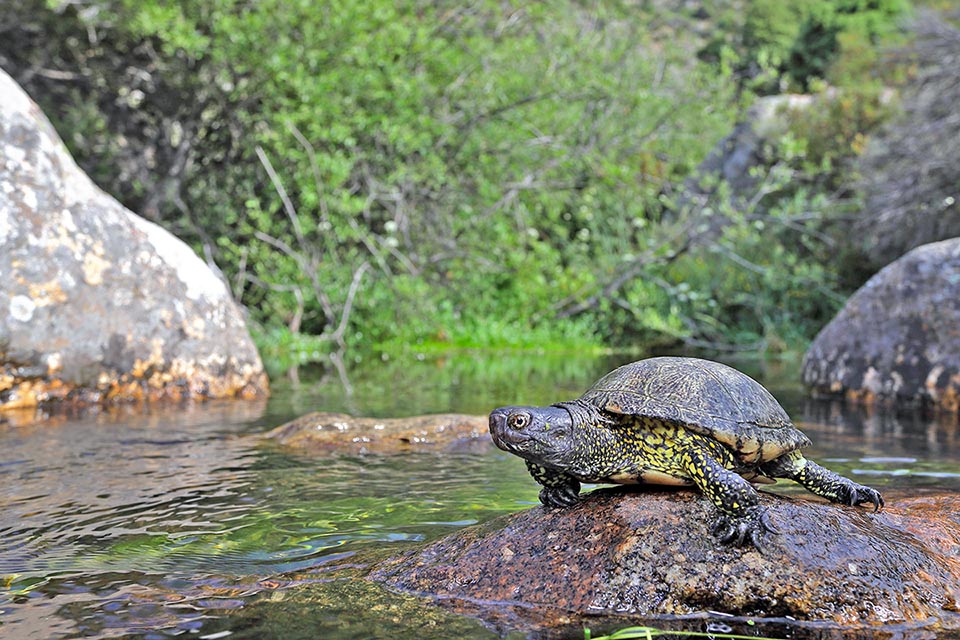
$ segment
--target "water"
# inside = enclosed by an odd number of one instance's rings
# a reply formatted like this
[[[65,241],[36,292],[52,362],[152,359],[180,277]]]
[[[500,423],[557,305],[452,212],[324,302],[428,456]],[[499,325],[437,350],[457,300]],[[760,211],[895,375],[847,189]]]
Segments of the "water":
[[[270,402],[237,402],[59,416],[38,424],[16,414],[5,415],[0,431],[0,638],[103,637],[364,638],[497,637],[479,623],[437,610],[427,615],[416,599],[386,594],[361,581],[342,579],[344,568],[359,553],[390,553],[536,502],[537,489],[520,460],[491,449],[487,454],[413,454],[400,457],[312,456],[263,443],[259,435],[280,423],[313,410],[348,411],[360,415],[394,416],[453,411],[482,414],[500,403],[545,403],[571,398],[623,359],[523,356],[480,359],[468,356],[449,360],[363,363],[351,368],[349,379],[302,370],[300,384],[277,382]],[[805,399],[795,381],[798,364],[746,361],[733,364],[764,381],[815,442],[807,456],[884,491],[960,490],[960,430],[955,419],[938,421],[880,412],[871,415]],[[783,482],[774,490],[790,493],[798,490]]]

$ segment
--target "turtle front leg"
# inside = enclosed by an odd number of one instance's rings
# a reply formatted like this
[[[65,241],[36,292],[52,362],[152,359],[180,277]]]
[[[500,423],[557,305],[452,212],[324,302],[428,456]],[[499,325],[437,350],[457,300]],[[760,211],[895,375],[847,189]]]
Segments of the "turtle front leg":
[[[543,488],[538,495],[542,504],[551,507],[560,508],[572,506],[579,501],[580,484],[578,480],[562,472],[551,469],[527,460],[526,465],[531,475]]]
[[[759,496],[751,484],[738,474],[726,468],[705,448],[693,446],[685,449],[681,454],[684,471],[721,512],[720,519],[711,531],[721,544],[731,544],[740,546],[749,541],[754,546],[759,548],[762,533],[775,531],[768,521],[765,510],[759,504]]]
[[[797,450],[762,465],[761,470],[770,477],[783,477],[796,481],[809,491],[833,502],[854,506],[870,503],[876,512],[885,504],[880,493],[874,489],[854,482],[805,458]]]

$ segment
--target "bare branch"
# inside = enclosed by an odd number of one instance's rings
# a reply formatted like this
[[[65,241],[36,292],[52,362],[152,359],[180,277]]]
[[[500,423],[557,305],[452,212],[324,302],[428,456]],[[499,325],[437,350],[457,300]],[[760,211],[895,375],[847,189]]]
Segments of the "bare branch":
[[[288,323],[288,327],[291,333],[299,333],[304,312],[305,303],[302,289],[299,287],[295,287],[293,292],[297,302],[297,307],[293,317]]]
[[[337,352],[333,352],[329,357],[336,370],[343,389],[348,400],[352,398],[354,392],[347,373],[341,353]]]
[[[337,264],[340,264],[339,254],[336,249],[337,243],[342,241],[338,230],[331,220],[327,201],[324,196],[325,186],[319,168],[314,147],[303,134],[292,122],[288,121],[287,126],[298,142],[307,153],[315,184],[316,193],[321,215],[320,224],[328,228],[327,232],[322,234],[326,247],[326,256]]]
[[[60,81],[74,81],[83,80],[84,76],[80,74],[53,69],[43,68],[36,69],[36,75],[38,75],[50,79]]]
[[[728,247],[725,246],[721,243],[716,243],[712,245],[719,252],[741,267],[758,274],[763,275],[767,273],[768,269],[754,263],[741,256]]]
[[[355,296],[363,276],[370,266],[365,260],[355,271],[343,306],[339,324],[332,337],[342,349],[346,347],[343,337],[347,328],[350,315],[351,314]]]
[[[279,177],[265,153],[262,147],[258,145],[255,149],[256,154],[261,163],[264,167],[274,187],[282,201],[283,207],[293,227],[295,236],[302,247],[304,243],[304,237],[298,216],[296,210]]]
[[[242,247],[235,280],[233,285],[234,299],[239,301],[242,300],[244,289],[244,283],[247,281],[246,276],[246,271],[248,256],[248,251],[247,247]]]
[[[295,261],[301,270],[308,278],[313,286],[314,292],[328,322],[332,323],[335,317],[332,305],[318,280],[315,265],[311,264],[302,253],[296,251],[286,243],[260,230],[256,230],[253,235],[263,242],[277,249]]]

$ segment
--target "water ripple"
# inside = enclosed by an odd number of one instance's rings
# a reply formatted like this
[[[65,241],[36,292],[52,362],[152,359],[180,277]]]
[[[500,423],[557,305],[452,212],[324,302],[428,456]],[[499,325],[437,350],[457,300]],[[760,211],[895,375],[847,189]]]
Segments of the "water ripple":
[[[230,433],[239,426],[219,420],[131,420],[127,423],[82,422],[36,430],[28,434],[0,430],[5,458],[0,467],[0,620],[43,628],[45,635],[100,636],[160,628],[175,609],[177,633],[195,631],[208,611],[240,606],[257,588],[254,583],[291,571],[316,568],[366,547],[392,545],[401,548],[536,502],[537,489],[520,460],[507,455],[406,455],[402,457],[316,456],[285,453]],[[932,483],[960,487],[957,463],[932,461],[891,446],[844,447],[829,451],[832,468],[843,473],[875,476],[878,485]]]

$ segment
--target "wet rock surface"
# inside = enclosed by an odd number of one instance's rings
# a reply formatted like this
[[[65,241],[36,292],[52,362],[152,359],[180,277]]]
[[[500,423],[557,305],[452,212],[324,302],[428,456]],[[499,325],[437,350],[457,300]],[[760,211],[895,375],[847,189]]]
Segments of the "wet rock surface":
[[[818,335],[805,355],[802,374],[804,383],[816,393],[823,395],[841,394],[852,400],[868,403],[915,402],[954,412],[960,409],[960,238],[920,246],[880,271],[850,298],[842,310]]]
[[[709,534],[714,512],[706,500],[691,491],[597,490],[579,505],[562,511],[537,507],[458,532],[411,553],[380,563],[369,577],[398,590],[434,596],[454,608],[495,621],[507,611],[537,627],[570,625],[571,621],[611,617],[647,620],[705,617],[712,611],[757,623],[775,620],[869,631],[896,626],[937,630],[960,628],[960,495],[938,495],[889,500],[887,510],[877,514],[863,509],[764,494],[762,500],[778,533],[765,535],[761,549],[720,547]]]
[[[96,187],[72,160],[53,128],[37,107],[9,76],[0,71],[0,242],[0,409],[27,407],[53,401],[85,403],[206,397],[253,396],[267,392],[267,379],[240,310],[221,281],[184,243],[153,223],[140,218]]]
[[[399,418],[376,418],[356,417],[341,413],[313,412],[280,426],[268,433],[267,437],[283,445],[308,451],[339,452],[359,454],[370,453],[399,453],[413,451],[482,451],[491,447],[487,417],[461,414],[438,414]]]

